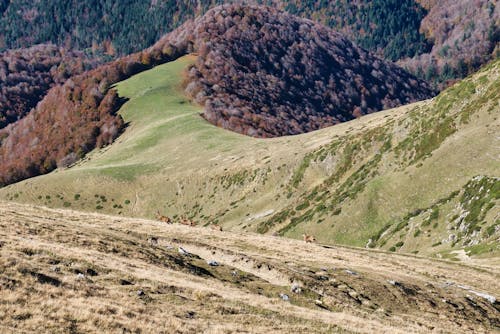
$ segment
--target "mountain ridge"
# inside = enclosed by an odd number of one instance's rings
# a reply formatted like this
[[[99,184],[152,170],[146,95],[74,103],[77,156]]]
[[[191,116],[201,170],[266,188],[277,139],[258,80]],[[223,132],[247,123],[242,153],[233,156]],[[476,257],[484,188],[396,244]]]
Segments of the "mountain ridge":
[[[119,112],[130,125],[113,145],[93,152],[73,167],[11,185],[0,190],[0,199],[150,218],[158,211],[174,219],[184,216],[203,225],[219,224],[234,231],[252,231],[298,238],[304,233],[316,235],[319,242],[371,247],[459,260],[454,252],[463,250],[473,258],[494,257],[500,250],[495,242],[499,232],[497,217],[499,205],[497,153],[494,133],[498,126],[499,61],[494,63],[433,99],[365,116],[355,120],[305,134],[267,139],[252,138],[212,126],[199,117],[200,107],[192,104],[183,94],[181,84],[185,77],[184,71],[196,59],[185,57],[139,74],[117,85],[119,96],[130,98]]]
[[[0,184],[7,184],[36,175],[47,173],[59,166],[67,165],[82,157],[94,148],[110,144],[124,129],[124,122],[116,112],[124,102],[115,94],[112,85],[131,76],[199,49],[203,55],[208,43],[204,38],[214,38],[212,26],[223,31],[230,28],[215,22],[229,12],[236,18],[239,10],[243,16],[247,12],[257,24],[264,24],[266,20],[260,19],[255,15],[269,11],[268,17],[280,21],[280,26],[293,25],[298,27],[298,22],[307,22],[279,11],[256,6],[232,6],[226,5],[210,11],[204,16],[189,22],[161,39],[151,47],[145,50],[103,65],[95,69],[73,77],[62,85],[54,86],[39,104],[35,110],[19,121],[0,130],[0,153],[3,163],[0,167]],[[371,62],[379,67],[381,75],[387,75],[391,82],[386,83],[375,78],[376,85],[365,83],[359,75],[355,79],[342,72],[340,78],[335,77],[335,69],[330,69],[329,80],[349,89],[348,95],[341,91],[328,92],[323,84],[322,94],[315,96],[302,95],[305,107],[314,99],[333,101],[338,97],[341,119],[348,119],[367,112],[383,104],[396,105],[413,100],[431,95],[432,91],[427,85],[393,66],[384,63],[360,50],[359,53],[365,55],[367,66],[363,57],[349,65],[349,73],[358,73],[357,67],[369,71]],[[306,111],[286,100],[291,106],[283,110],[287,112],[295,110],[295,125],[279,131],[280,119],[291,120],[291,115],[279,118],[272,114],[278,110],[251,110],[251,96],[266,83],[262,77],[252,86],[244,82],[238,94],[223,94],[226,99],[217,99],[227,106],[241,96],[248,110],[242,110],[219,108],[207,111],[211,116],[206,118],[216,125],[221,119],[222,125],[234,131],[252,129],[256,130],[255,135],[267,136],[302,132],[337,122],[339,117],[335,118],[335,106],[329,107],[330,113],[317,109],[309,121]],[[309,66],[317,72],[328,69],[328,64],[319,62]],[[308,25],[341,39],[336,33],[307,21]],[[233,52],[237,52],[238,40],[233,36],[230,40]],[[319,81],[312,77],[306,77],[305,85],[313,85]],[[225,75],[225,69],[218,68],[218,73],[209,73],[209,75]],[[281,87],[275,92],[286,95],[286,87]],[[245,71],[236,71],[236,75],[245,78]],[[308,122],[314,126],[300,127],[301,123]],[[291,76],[286,73],[282,76],[288,81]],[[208,76],[207,72],[200,67],[200,73]],[[353,52],[359,49],[348,43]],[[315,50],[323,49],[317,42]],[[284,16],[292,21],[286,24]],[[398,76],[409,78],[407,82]],[[369,92],[366,88],[373,88],[374,92]],[[208,91],[208,97],[216,94]],[[291,85],[298,90],[300,85]],[[321,119],[322,112],[327,120]],[[209,83],[212,90],[214,82]],[[236,110],[235,114],[226,114]],[[322,51],[320,55],[328,55]]]

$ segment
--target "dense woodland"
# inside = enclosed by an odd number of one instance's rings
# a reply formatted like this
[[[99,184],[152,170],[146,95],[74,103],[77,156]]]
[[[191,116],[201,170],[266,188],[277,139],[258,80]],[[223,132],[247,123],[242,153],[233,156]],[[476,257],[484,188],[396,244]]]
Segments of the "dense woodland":
[[[63,84],[52,87],[36,108],[19,121],[12,123],[0,130],[0,186],[52,171],[56,168],[68,166],[96,147],[101,147],[111,143],[120,133],[125,125],[122,118],[116,113],[126,100],[119,97],[114,89],[110,89],[111,85],[154,66],[175,59],[191,50],[185,34],[190,25],[186,26],[166,36],[152,47],[144,51],[127,56],[72,77]]]
[[[432,48],[429,52],[421,54],[412,58],[401,59],[398,63],[419,76],[436,83],[444,83],[448,80],[462,78],[475,71],[481,66],[491,60],[500,56],[500,8],[495,0],[442,0],[438,1],[430,0],[425,1],[421,0],[422,4],[429,8],[429,12],[422,21],[420,30],[424,33],[427,39],[432,42]]]
[[[495,0],[370,0],[299,1],[295,0],[256,0],[251,2],[268,4],[296,15],[308,18],[336,29],[361,46],[386,59],[398,62],[419,76],[436,83],[465,76],[498,54],[500,11]],[[202,14],[215,5],[234,1],[208,0],[145,1],[131,0],[127,1],[97,0],[82,1],[22,0],[0,0],[0,32],[0,49],[28,47],[40,43],[51,42],[67,48],[84,49],[90,52],[102,52],[114,56],[120,56],[141,50],[151,45],[163,35],[189,19]]]
[[[214,12],[195,21],[188,20],[216,5],[218,1],[175,1],[156,0],[151,2],[96,0],[82,2],[72,1],[54,1],[0,0],[0,49],[27,48],[0,53],[0,185],[7,184],[69,164],[94,148],[110,143],[123,129],[123,120],[115,113],[123,102],[108,86],[136,73],[189,52],[199,51],[199,62],[190,71],[186,89],[196,100],[206,106],[205,117],[214,124],[240,132],[263,137],[304,132],[384,108],[426,97],[433,93],[428,87],[400,70],[371,56],[332,31],[270,10],[263,13],[246,14]],[[500,11],[494,0],[419,0],[420,5],[413,1],[376,0],[372,1],[295,1],[275,0],[265,2],[334,27],[359,44],[433,82],[440,82],[465,76],[493,57],[498,57]],[[149,49],[118,60],[89,72],[74,76],[102,61],[104,56],[113,59],[151,44],[163,34],[187,20],[185,24]],[[54,42],[59,47],[43,45],[30,48],[34,43]],[[8,125],[27,114],[33,108],[32,112],[18,122]],[[86,54],[67,50],[82,49]]]
[[[163,35],[190,18],[203,14],[209,8],[219,4],[238,1],[205,0],[197,1],[188,0],[168,1],[164,0],[119,2],[110,0],[72,1],[57,1],[43,0],[35,2],[26,0],[12,0],[8,6],[4,5],[7,10],[0,21],[0,31],[3,31],[4,46],[8,48],[25,47],[49,41],[57,44],[79,49],[103,47],[106,52],[123,55],[143,49],[151,45]],[[412,0],[392,0],[356,1],[339,0],[333,1],[298,1],[294,0],[266,1],[260,0],[255,2],[277,6],[295,15],[314,19],[328,26],[338,29],[356,41],[362,46],[394,60],[399,59],[404,56],[412,56],[425,50],[429,47],[418,29],[426,11]]]
[[[69,51],[52,45],[42,44],[30,48],[11,50],[0,53],[0,129],[13,122],[25,116],[45,95],[50,88],[57,84],[64,83],[69,77],[79,74],[96,66],[100,63],[100,58],[89,58],[81,52]]]
[[[115,113],[124,102],[110,86],[135,74],[188,53],[199,52],[197,65],[190,70],[186,90],[207,107],[206,118],[212,123],[239,132],[262,137],[300,133],[356,117],[365,113],[432,96],[432,91],[426,85],[394,65],[373,57],[334,31],[312,22],[269,8],[237,6],[218,7],[195,21],[189,21],[148,49],[119,59],[69,79],[63,84],[51,88],[35,110],[19,121],[0,130],[0,186],[53,170],[58,166],[67,166],[94,148],[111,143],[124,127],[123,120]],[[270,90],[261,95],[267,86]]]
[[[205,106],[204,117],[212,123],[231,130],[256,137],[270,137],[303,133],[349,120],[364,114],[405,104],[430,97],[434,93],[426,83],[413,77],[391,63],[380,60],[352,43],[340,34],[319,24],[271,8],[234,6],[221,10],[211,10],[200,20],[195,20],[195,46],[199,55],[197,64],[189,71],[189,83],[186,90],[197,102]]]

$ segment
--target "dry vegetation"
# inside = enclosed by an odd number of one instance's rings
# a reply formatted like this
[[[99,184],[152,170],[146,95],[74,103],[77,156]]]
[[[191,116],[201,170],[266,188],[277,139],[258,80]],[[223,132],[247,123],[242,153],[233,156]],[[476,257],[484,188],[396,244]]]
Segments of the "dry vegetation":
[[[188,102],[180,87],[183,70],[196,59],[191,55],[139,74],[117,85],[120,95],[130,98],[119,112],[130,125],[118,141],[109,147],[97,150],[72,167],[0,189],[0,199],[128,216],[155,217],[158,211],[176,221],[183,216],[202,225],[218,224],[228,231],[256,231],[268,234],[279,233],[286,237],[301,238],[301,234],[313,234],[319,242],[381,248],[388,250],[461,260],[462,251],[473,258],[498,256],[500,249],[498,242],[500,198],[497,158],[499,153],[498,137],[499,62],[494,63],[431,100],[368,115],[352,121],[302,135],[258,140],[215,127],[199,117],[201,108]]]
[[[0,331],[10,333],[38,331],[56,333],[120,332],[125,333],[187,333],[204,331],[210,333],[251,332],[255,333],[282,332],[357,332],[424,333],[428,332],[487,333],[499,328],[499,303],[492,300],[500,289],[498,266],[478,265],[465,266],[449,262],[357,249],[325,246],[267,236],[221,232],[199,227],[188,227],[144,220],[49,209],[2,202],[0,206]],[[188,255],[178,252],[179,247],[187,251]]]

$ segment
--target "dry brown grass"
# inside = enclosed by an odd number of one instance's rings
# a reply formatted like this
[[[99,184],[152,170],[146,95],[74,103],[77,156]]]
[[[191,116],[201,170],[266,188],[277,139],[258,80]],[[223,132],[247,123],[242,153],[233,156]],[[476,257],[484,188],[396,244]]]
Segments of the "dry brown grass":
[[[493,304],[460,288],[457,284],[466,285],[478,291],[491,294],[500,291],[500,268],[485,263],[468,265],[352,248],[330,247],[275,237],[214,231],[209,228],[168,225],[161,222],[51,209],[0,202],[0,333],[37,332],[62,333],[191,333],[195,332],[216,333],[248,332],[255,333],[345,332],[378,333],[474,332],[485,333],[498,330],[499,322],[498,304]],[[179,255],[178,246],[188,251],[192,256]],[[300,286],[301,292],[297,294],[290,291],[291,285]],[[282,301],[279,294],[288,294],[290,301]],[[207,265],[210,260],[217,261],[219,266]],[[147,242],[152,238],[157,238],[157,244]]]

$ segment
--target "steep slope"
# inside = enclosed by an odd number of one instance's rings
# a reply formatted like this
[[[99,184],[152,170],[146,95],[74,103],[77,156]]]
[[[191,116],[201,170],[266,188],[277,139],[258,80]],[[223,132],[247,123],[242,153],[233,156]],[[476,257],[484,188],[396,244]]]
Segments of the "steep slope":
[[[108,145],[120,134],[124,126],[123,120],[116,113],[124,101],[116,96],[111,86],[131,76],[189,53],[199,51],[199,58],[189,77],[189,91],[196,94],[197,100],[206,104],[205,117],[213,123],[238,132],[264,137],[300,133],[333,124],[388,106],[393,106],[427,97],[433,93],[425,83],[416,79],[397,67],[379,60],[353,45],[337,33],[313,23],[267,7],[233,5],[217,7],[194,21],[190,21],[163,38],[149,49],[124,57],[72,78],[61,85],[54,87],[28,116],[0,131],[0,186],[33,176],[49,172],[57,166],[64,166],[82,157],[93,148]],[[249,50],[241,47],[243,41],[263,48],[274,47],[260,51],[261,58],[247,59]],[[268,91],[269,102],[254,98]],[[228,79],[235,79],[234,92],[228,85]],[[262,43],[255,40],[268,31],[268,35]],[[289,50],[285,41],[296,46]],[[277,29],[288,34],[280,37]],[[251,64],[242,64],[246,60],[252,60]],[[222,53],[223,48],[233,55]],[[228,41],[221,39],[222,34]]]
[[[293,240],[252,234],[216,232],[206,228],[169,225],[159,222],[10,204],[0,202],[0,285],[3,301],[0,305],[0,332],[44,331],[53,333],[92,332],[156,333],[160,327],[179,333],[207,332],[296,333],[427,333],[431,332],[464,333],[491,333],[499,328],[499,265],[467,265],[369,250],[313,245]]]
[[[440,1],[419,1],[430,11],[421,22],[420,31],[425,35],[427,40],[432,41],[432,47],[428,52],[398,61],[399,64],[415,73],[434,82],[444,82],[450,79],[461,78],[471,73],[492,59],[498,58],[500,54],[500,8],[496,1],[490,0],[471,1],[465,0],[444,0]]]
[[[241,1],[202,0],[198,1],[175,1],[157,0],[153,2],[147,2],[135,0],[119,3],[108,0],[98,0],[91,3],[75,1],[54,1],[42,0],[34,3],[24,0],[14,0],[7,3],[0,2],[0,12],[7,11],[0,18],[0,38],[7,48],[26,47],[36,43],[51,42],[61,45],[71,46],[78,49],[91,48],[95,51],[101,47],[106,53],[124,55],[146,48],[165,34],[191,18],[204,14],[209,8],[225,3],[240,3]],[[413,0],[396,1],[392,0],[360,1],[327,1],[313,4],[309,2],[290,0],[281,1],[252,1],[253,3],[268,4],[305,18],[312,18],[321,23],[341,31],[366,48],[382,56],[386,54],[388,59],[398,59],[402,56],[411,56],[426,48],[425,38],[419,31],[420,22],[425,15],[425,10]],[[122,24],[125,20],[129,24]]]
[[[499,256],[498,150],[500,61],[494,62],[480,72],[451,88],[434,99],[399,108],[372,114],[328,128],[301,135],[263,140],[244,136],[212,126],[197,115],[203,110],[187,101],[181,85],[187,68],[197,59],[192,55],[139,74],[117,85],[119,95],[129,99],[119,112],[130,125],[118,141],[109,147],[96,151],[72,167],[0,189],[2,199],[133,216],[153,217],[157,210],[177,221],[182,215],[203,225],[218,223],[230,230],[280,234],[297,239],[303,232],[312,233],[323,243],[338,243],[465,259],[452,252],[471,251],[469,255],[475,257]]]

